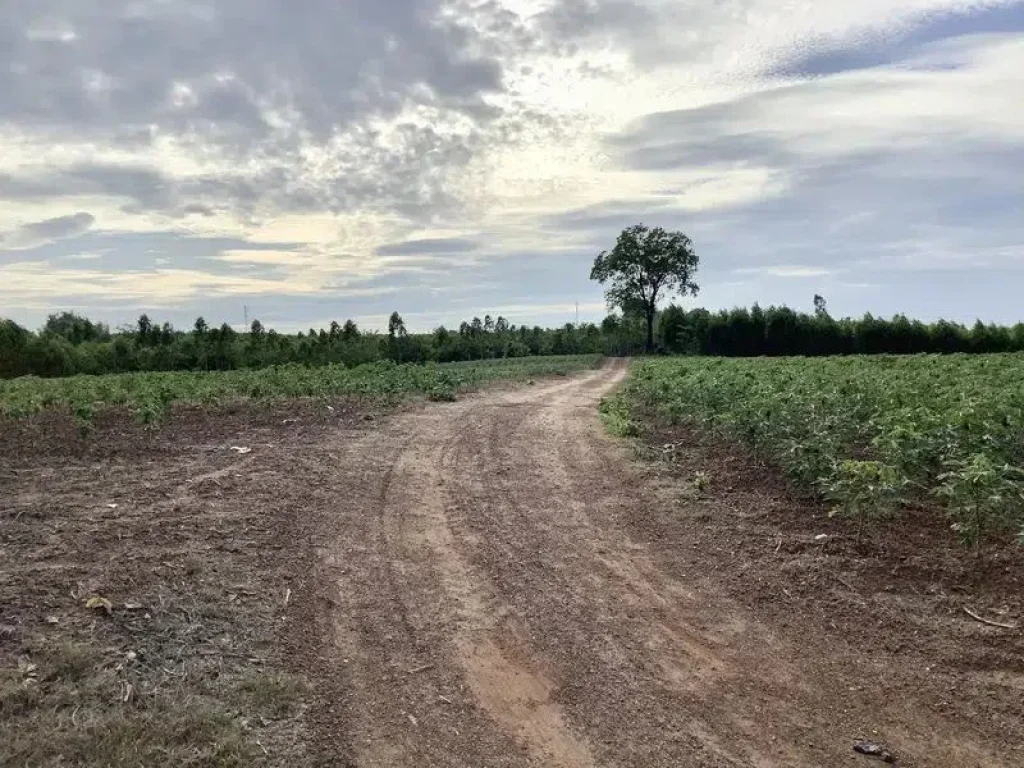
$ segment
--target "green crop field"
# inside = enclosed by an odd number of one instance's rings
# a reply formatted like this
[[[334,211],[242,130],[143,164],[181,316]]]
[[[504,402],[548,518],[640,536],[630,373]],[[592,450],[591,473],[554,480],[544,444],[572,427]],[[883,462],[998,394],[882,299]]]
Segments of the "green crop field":
[[[600,358],[596,355],[529,357],[447,364],[397,364],[388,360],[350,368],[340,365],[317,367],[289,365],[261,369],[217,372],[153,372],[44,379],[30,376],[0,382],[0,418],[15,418],[50,408],[68,408],[83,425],[88,423],[96,411],[113,406],[126,406],[143,422],[157,421],[173,403],[212,405],[241,398],[266,399],[352,395],[379,397],[397,397],[420,394],[436,400],[454,400],[458,392],[492,380],[517,379],[568,373],[595,367]]]
[[[1024,354],[799,358],[676,358],[638,363],[619,399],[604,405],[632,428],[653,415],[674,423],[687,423],[752,446],[758,456],[784,469],[798,485],[818,492],[834,503],[835,512],[855,516],[861,524],[895,514],[909,501],[930,503],[947,511],[954,529],[970,544],[976,545],[998,530],[1019,529],[1024,520]]]

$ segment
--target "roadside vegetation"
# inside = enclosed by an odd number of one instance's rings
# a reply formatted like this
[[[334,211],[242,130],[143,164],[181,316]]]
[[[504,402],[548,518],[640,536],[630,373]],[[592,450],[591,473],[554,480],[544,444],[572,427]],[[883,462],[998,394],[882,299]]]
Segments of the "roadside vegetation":
[[[387,360],[349,368],[339,364],[316,367],[289,365],[250,370],[202,372],[154,372],[56,378],[23,377],[0,382],[0,417],[17,418],[52,408],[68,409],[83,427],[88,427],[97,411],[114,406],[125,406],[143,423],[158,421],[172,404],[213,405],[240,399],[269,400],[345,396],[352,395],[386,399],[420,395],[436,401],[455,400],[460,391],[494,380],[520,380],[549,375],[560,375],[595,367],[600,358],[596,355],[515,358],[452,364],[400,364]]]
[[[980,551],[989,539],[1024,528],[1024,354],[896,357],[770,358],[731,359],[690,357],[639,362],[621,394],[601,408],[620,433],[635,433],[642,422],[657,419],[673,424],[687,423],[713,434],[748,444],[759,458],[783,469],[797,485],[830,501],[834,513],[855,518],[859,530],[897,515],[906,504],[922,504],[942,511],[964,543]]]

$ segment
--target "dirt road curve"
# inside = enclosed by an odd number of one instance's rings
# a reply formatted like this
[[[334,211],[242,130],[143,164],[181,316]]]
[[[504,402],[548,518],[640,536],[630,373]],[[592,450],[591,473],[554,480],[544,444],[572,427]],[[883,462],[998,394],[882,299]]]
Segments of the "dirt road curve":
[[[317,713],[319,764],[372,766],[800,766],[870,765],[872,761],[850,751],[855,737],[882,738],[912,766],[1004,766],[1008,756],[931,707],[921,707],[904,691],[889,696],[884,680],[899,682],[900,671],[874,668],[870,659],[804,650],[799,634],[767,625],[722,596],[703,574],[672,568],[674,545],[637,534],[637,512],[656,504],[621,444],[603,435],[595,405],[626,373],[617,364],[582,376],[481,394],[399,415],[378,430],[337,439],[336,502],[322,512],[316,562],[317,598],[309,615],[309,632],[328,638],[318,654],[327,698]]]

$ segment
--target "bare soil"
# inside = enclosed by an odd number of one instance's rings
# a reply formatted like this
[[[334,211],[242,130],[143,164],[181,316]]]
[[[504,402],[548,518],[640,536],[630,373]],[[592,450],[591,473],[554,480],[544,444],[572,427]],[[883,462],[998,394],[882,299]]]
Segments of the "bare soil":
[[[1018,550],[999,548],[982,564],[967,563],[938,522],[922,514],[862,541],[736,447],[719,445],[680,429],[656,431],[640,444],[608,438],[597,419],[596,404],[626,375],[623,365],[578,376],[483,392],[452,403],[409,406],[386,416],[354,403],[308,404],[216,415],[180,411],[157,433],[144,433],[114,418],[84,440],[51,424],[22,425],[0,437],[0,663],[5,671],[0,700],[0,765],[43,765],[592,766],[868,766],[873,761],[851,750],[856,738],[883,743],[903,766],[1018,766],[1024,763],[1023,564]],[[186,710],[206,726],[192,739],[153,729],[173,719],[145,714]],[[109,752],[96,752],[94,737],[125,721],[135,725]],[[84,607],[90,595],[110,598],[112,611]],[[1019,629],[992,627],[967,616],[965,609]],[[166,759],[153,743],[162,740],[175,753]]]
[[[306,714],[312,691],[292,624],[297,619],[292,595],[313,553],[305,546],[307,509],[330,501],[319,495],[317,482],[330,466],[334,436],[372,428],[374,409],[364,402],[292,402],[273,407],[239,404],[214,412],[179,407],[160,428],[141,429],[127,412],[102,413],[91,433],[83,437],[69,415],[50,411],[24,421],[0,422],[0,766],[187,766],[312,765]]]

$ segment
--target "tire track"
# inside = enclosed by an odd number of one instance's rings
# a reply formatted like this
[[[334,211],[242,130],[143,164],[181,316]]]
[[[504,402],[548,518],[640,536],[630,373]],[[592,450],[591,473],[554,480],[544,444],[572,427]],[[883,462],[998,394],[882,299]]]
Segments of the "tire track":
[[[614,366],[571,379],[473,395],[451,404],[425,406],[392,419],[379,431],[337,444],[336,498],[321,557],[333,566],[334,592],[329,601],[335,633],[333,662],[344,667],[349,696],[338,705],[352,764],[360,766],[700,766],[707,768],[841,765],[851,761],[846,735],[888,713],[906,751],[956,756],[956,760],[918,764],[1005,766],[1005,762],[969,740],[942,716],[922,714],[912,701],[889,702],[882,691],[845,689],[836,673],[843,660],[807,658],[800,648],[722,596],[706,576],[665,568],[666,551],[633,539],[634,516],[660,504],[615,442],[603,434],[594,411],[601,396],[621,381],[626,369]],[[835,690],[846,690],[841,709],[831,697]],[[907,723],[929,723],[919,735]]]

